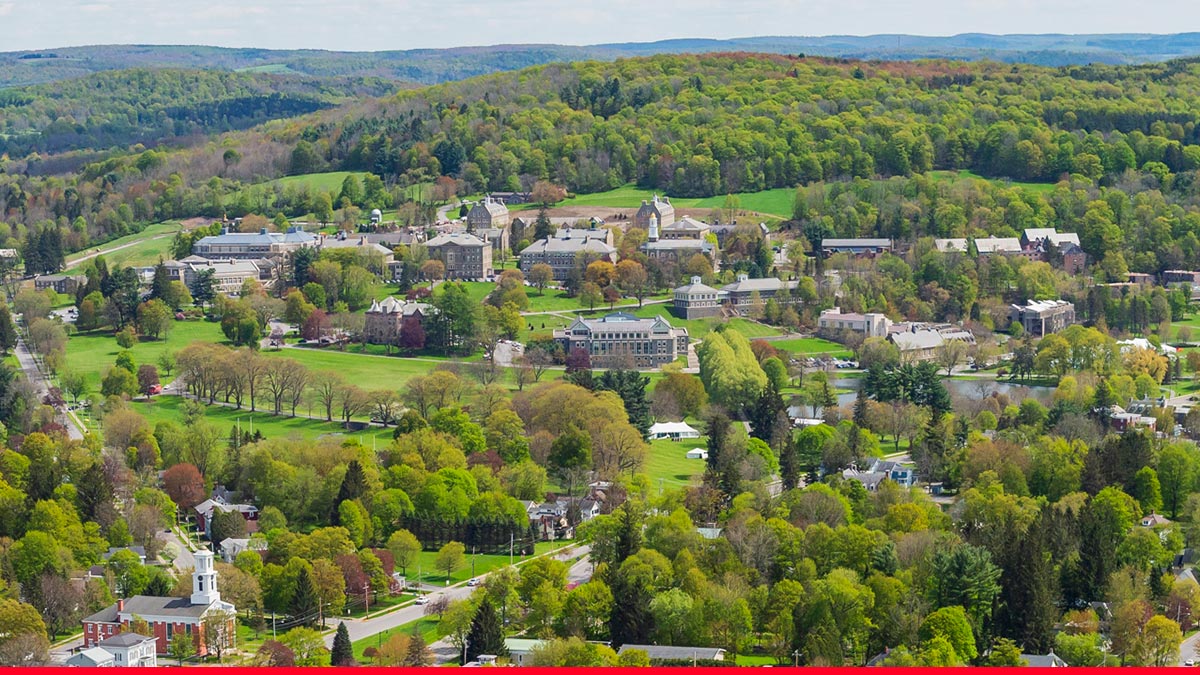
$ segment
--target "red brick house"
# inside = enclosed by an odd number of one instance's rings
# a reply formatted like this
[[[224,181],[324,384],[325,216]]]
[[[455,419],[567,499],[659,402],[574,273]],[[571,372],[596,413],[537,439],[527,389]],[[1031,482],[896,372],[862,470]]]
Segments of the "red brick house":
[[[204,620],[211,612],[222,611],[230,612],[231,617],[225,629],[231,640],[235,633],[233,614],[236,608],[230,603],[222,601],[218,592],[213,553],[205,549],[195,552],[195,570],[193,574],[193,592],[190,598],[147,596],[140,595],[121,600],[99,612],[83,619],[84,648],[91,648],[107,638],[129,630],[134,621],[143,620],[148,624],[150,636],[156,638],[156,650],[158,654],[166,654],[171,640],[176,633],[182,632],[193,638],[199,656],[207,655]]]

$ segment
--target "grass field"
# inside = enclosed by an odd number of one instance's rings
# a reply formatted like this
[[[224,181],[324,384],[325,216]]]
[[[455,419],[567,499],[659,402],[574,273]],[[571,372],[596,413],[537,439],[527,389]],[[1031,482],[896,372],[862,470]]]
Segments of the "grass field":
[[[360,432],[347,432],[336,422],[328,423],[303,417],[274,416],[262,410],[261,403],[258,411],[252,414],[247,407],[240,410],[231,407],[215,405],[206,407],[205,419],[219,429],[223,434],[227,434],[229,429],[239,424],[243,430],[261,431],[266,438],[299,438],[312,439],[332,434],[356,438],[366,446],[384,447],[391,443],[393,428],[372,427]],[[153,398],[148,403],[140,397],[130,404],[131,409],[145,417],[152,427],[160,421],[171,421],[182,424],[182,398],[177,396],[162,396]],[[306,406],[297,412],[310,413]],[[313,410],[313,415],[320,412]]]
[[[393,635],[400,633],[405,634],[411,634],[414,630],[419,631],[427,644],[431,644],[439,639],[437,628],[438,623],[437,616],[432,617],[423,617],[415,621],[383,631],[377,634],[352,643],[355,659],[363,664],[368,664],[372,661],[364,656],[364,651],[369,647],[379,647]]]
[[[338,373],[346,380],[366,390],[377,390],[386,389],[398,391],[408,379],[431,372],[439,364],[433,360],[419,360],[382,356],[374,356],[324,349],[295,348],[279,350],[266,350],[262,352],[267,358],[289,358],[301,363],[312,371],[332,371]]]
[[[653,486],[657,489],[660,480],[664,489],[670,489],[691,483],[705,471],[706,464],[704,460],[686,458],[686,453],[693,448],[706,448],[704,438],[679,441],[655,440],[650,442],[643,471],[657,484]]]
[[[840,344],[819,338],[811,337],[771,341],[772,346],[797,354],[828,354],[840,357],[847,357],[851,355],[850,351]]]
[[[999,184],[1020,187],[1035,193],[1046,194],[1054,191],[1056,184],[1052,183],[1036,183],[990,179],[967,170],[957,171],[933,171],[928,174],[937,181],[953,181],[971,179],[984,180]]]
[[[151,241],[150,239],[159,235],[174,234],[182,228],[178,222],[169,221],[150,225],[140,232],[115,239],[98,246],[91,247],[66,256],[68,267],[73,262],[98,250],[108,250],[130,244],[137,244],[124,249],[103,255],[111,270],[116,264],[139,266],[156,263],[160,253],[165,259],[173,238],[167,237]]]
[[[785,219],[792,217],[795,198],[795,188],[778,188],[759,192],[737,194],[740,209],[744,211],[752,211]],[[557,204],[556,206],[601,206],[617,208],[635,208],[652,196],[652,191],[642,190],[631,183],[616,189],[597,193],[578,195]],[[671,198],[672,205],[682,208],[722,208],[725,203],[725,194],[706,198]]]
[[[81,373],[88,377],[92,392],[98,391],[100,380],[104,371],[113,364],[118,353],[122,350],[110,331],[95,331],[86,333],[80,333],[70,336],[67,347],[67,367],[69,371]],[[159,357],[164,351],[178,351],[195,341],[219,343],[225,340],[218,323],[205,321],[176,321],[165,340],[140,341],[130,350],[137,365],[156,364]],[[163,377],[163,381],[170,381],[168,377]]]

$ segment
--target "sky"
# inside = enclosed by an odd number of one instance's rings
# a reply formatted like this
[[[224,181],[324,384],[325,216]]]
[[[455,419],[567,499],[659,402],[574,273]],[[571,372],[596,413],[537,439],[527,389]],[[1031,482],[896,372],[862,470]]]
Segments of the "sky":
[[[901,33],[924,35],[949,35],[966,32],[1005,33],[1103,33],[1126,32],[1169,33],[1200,29],[1200,3],[1192,0],[953,0],[0,0],[0,52],[98,44],[177,44],[286,49],[304,48],[364,51],[524,43],[592,44],[612,42],[641,42],[684,37],[725,38],[765,35],[809,35]]]

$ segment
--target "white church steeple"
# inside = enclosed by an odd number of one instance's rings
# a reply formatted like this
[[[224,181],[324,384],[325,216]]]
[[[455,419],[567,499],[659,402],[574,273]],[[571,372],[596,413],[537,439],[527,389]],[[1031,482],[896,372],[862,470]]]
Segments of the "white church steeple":
[[[214,567],[214,556],[212,552],[206,549],[200,549],[194,554],[195,564],[193,575],[193,592],[190,598],[191,605],[210,605],[220,601],[220,595],[217,589],[217,573]]]

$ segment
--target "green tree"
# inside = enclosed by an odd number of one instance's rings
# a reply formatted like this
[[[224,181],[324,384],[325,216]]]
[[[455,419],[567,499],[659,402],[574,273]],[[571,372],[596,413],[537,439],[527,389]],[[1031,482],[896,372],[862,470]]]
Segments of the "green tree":
[[[476,660],[480,654],[488,654],[498,656],[507,656],[508,652],[504,642],[504,636],[500,618],[489,598],[484,597],[475,611],[466,640],[466,657],[468,662]]]
[[[926,642],[939,637],[945,639],[951,646],[961,662],[966,663],[974,659],[978,654],[974,635],[969,621],[962,607],[956,606],[947,606],[939,609],[927,616],[920,626],[919,635],[922,641]]]
[[[302,565],[292,585],[293,591],[288,605],[289,613],[293,620],[299,621],[301,625],[310,626],[316,622],[320,615],[320,596],[311,576],[310,568],[306,565]]]
[[[182,666],[184,660],[196,654],[196,647],[193,638],[183,631],[175,632],[168,646],[168,654],[173,658],[177,659],[178,665]]]
[[[331,652],[331,665],[335,667],[340,667],[353,666],[357,664],[354,658],[353,651],[348,631],[344,622],[339,622],[334,639]]]
[[[454,572],[465,564],[465,547],[462,543],[453,541],[447,543],[438,550],[435,559],[435,567],[440,570],[444,570],[447,580],[451,577]]]

